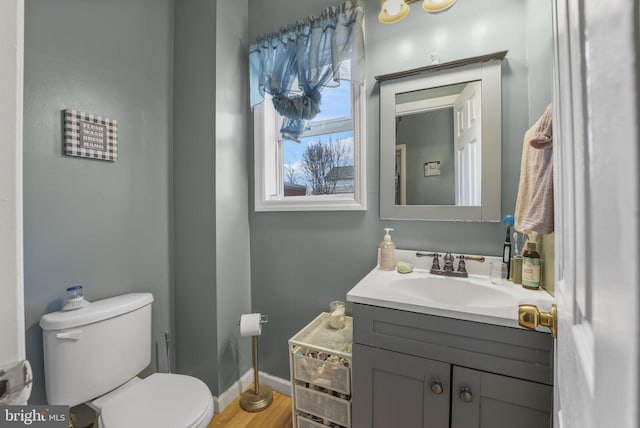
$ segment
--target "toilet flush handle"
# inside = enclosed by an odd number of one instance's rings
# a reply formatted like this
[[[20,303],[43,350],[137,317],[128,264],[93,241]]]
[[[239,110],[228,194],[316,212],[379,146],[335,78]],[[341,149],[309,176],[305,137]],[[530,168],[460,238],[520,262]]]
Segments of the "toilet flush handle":
[[[79,340],[82,336],[83,332],[82,330],[73,330],[75,331],[70,331],[62,333],[58,333],[56,334],[56,338],[64,340],[71,340],[75,341]]]

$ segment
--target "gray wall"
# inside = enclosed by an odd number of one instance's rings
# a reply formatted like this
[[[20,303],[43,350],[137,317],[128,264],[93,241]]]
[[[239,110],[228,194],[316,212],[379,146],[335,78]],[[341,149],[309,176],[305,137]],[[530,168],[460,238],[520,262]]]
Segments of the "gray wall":
[[[217,1],[216,50],[216,170],[216,219],[217,319],[219,374],[219,392],[223,392],[251,367],[251,338],[240,337],[238,324],[241,314],[251,312],[250,249],[248,203],[249,198],[248,185],[247,136],[248,116],[247,98],[248,64],[247,60],[248,0]]]
[[[159,343],[160,361],[151,363],[150,370],[166,369],[163,332],[170,329],[170,191],[172,76],[172,32],[173,2],[168,0],[30,0],[26,2],[25,44],[24,165],[25,316],[27,332],[27,357],[34,367],[34,388],[31,403],[45,403],[41,328],[37,322],[44,313],[60,309],[68,286],[83,283],[88,301],[134,291],[145,291],[154,293],[153,316],[153,339]],[[109,162],[68,157],[62,154],[61,109],[71,107],[119,120],[119,161]]]
[[[176,366],[179,372],[193,375],[206,381],[215,396],[221,394],[251,366],[250,339],[239,337],[238,322],[241,314],[251,312],[248,203],[247,138],[246,72],[247,68],[247,0],[214,2],[206,0],[186,0],[175,3],[174,193]]]
[[[216,309],[217,304],[216,287],[216,235],[215,119],[216,95],[215,80],[216,4],[207,0],[187,0],[175,2],[175,20],[174,43],[175,58],[174,71],[174,128],[173,171],[174,249],[173,254],[175,269],[174,282],[176,371],[198,377],[207,383],[213,394],[217,394],[218,380]]]
[[[502,158],[503,215],[513,212],[517,190],[522,140],[529,121],[528,91],[535,92],[536,88],[528,88],[527,63],[536,59],[527,56],[524,26],[524,1],[501,0],[461,1],[445,13],[430,16],[414,3],[408,17],[395,25],[383,25],[376,20],[380,4],[379,0],[367,0],[366,27],[367,80],[365,91],[367,95],[366,130],[368,208],[367,212],[295,213],[251,213],[252,310],[271,314],[271,321],[263,333],[260,369],[284,378],[288,378],[287,340],[318,313],[326,309],[329,301],[345,298],[346,292],[375,265],[377,247],[382,236],[381,227],[395,227],[394,239],[399,248],[446,250],[465,253],[500,254],[504,231],[500,223],[475,223],[400,221],[379,221],[379,92],[373,76],[428,65],[430,52],[438,52],[443,62],[507,49],[509,53],[503,65]],[[283,25],[317,12],[335,2],[327,0],[311,2],[291,2],[287,0],[249,0],[249,37],[252,41],[258,34],[272,31]],[[551,61],[552,52],[542,52],[540,61]]]
[[[545,58],[549,52],[553,52],[552,23],[552,6],[550,1],[532,0],[526,0],[525,5],[526,24],[527,60],[529,84],[529,124],[532,125],[537,121],[553,98],[553,60],[541,61],[540,58]]]
[[[250,367],[250,341],[238,337],[237,321],[242,313],[250,312],[250,300],[247,146],[246,65],[247,5],[246,1],[213,3],[205,0],[174,1],[30,1],[27,8],[26,48],[25,159],[25,249],[28,358],[34,363],[37,380],[32,402],[44,402],[41,333],[37,323],[42,314],[62,307],[65,287],[83,282],[88,300],[93,300],[131,291],[154,292],[154,331],[160,363],[154,362],[147,372],[166,369],[163,332],[171,329],[175,351],[174,370],[203,378],[215,395],[225,390]],[[60,109],[74,107],[118,119],[120,126],[120,161],[110,163],[62,157]],[[217,20],[217,7],[224,19]]]
[[[406,205],[455,205],[454,138],[453,107],[404,116],[397,128],[397,144],[406,144]],[[440,161],[441,174],[436,176],[424,176],[424,164],[431,161]]]

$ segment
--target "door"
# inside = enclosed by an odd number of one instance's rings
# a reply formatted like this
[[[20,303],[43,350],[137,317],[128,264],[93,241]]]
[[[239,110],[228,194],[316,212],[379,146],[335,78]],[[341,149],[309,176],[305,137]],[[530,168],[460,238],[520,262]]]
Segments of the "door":
[[[397,144],[395,152],[395,205],[406,205],[406,144]]]
[[[400,427],[449,428],[450,364],[353,343],[353,360],[359,362],[353,366],[353,390],[361,392],[352,396],[354,428],[396,428]]]
[[[468,82],[454,102],[454,133],[456,192],[456,205],[475,206],[481,205],[481,180],[482,174],[481,164],[482,145],[481,118],[481,81]]]
[[[552,386],[538,383],[456,366],[453,366],[451,405],[451,428],[550,428],[552,421]]]
[[[638,427],[638,415],[639,341],[638,327],[638,203],[638,84],[636,80],[638,52],[632,35],[638,30],[638,4],[630,1],[594,2],[580,0],[555,0],[557,66],[557,88],[554,118],[554,131],[556,230],[556,294],[559,318],[556,358],[555,403],[554,426],[561,428]]]

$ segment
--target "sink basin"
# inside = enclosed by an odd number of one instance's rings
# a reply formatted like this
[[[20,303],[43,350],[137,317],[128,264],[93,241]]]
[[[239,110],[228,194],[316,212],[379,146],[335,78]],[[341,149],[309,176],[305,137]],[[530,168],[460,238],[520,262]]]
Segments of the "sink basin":
[[[464,279],[448,277],[437,277],[429,275],[400,277],[390,281],[387,285],[398,293],[402,293],[412,299],[426,303],[438,303],[442,305],[457,307],[463,306],[468,307],[485,308],[510,306],[514,307],[517,303],[513,296],[496,286],[489,285],[472,279]]]
[[[485,263],[467,263],[468,278],[449,277],[430,274],[431,259],[417,256],[415,251],[407,250],[396,250],[396,258],[414,266],[413,273],[401,274],[395,271],[386,271],[374,268],[347,293],[347,300],[354,303],[459,319],[518,328],[518,304],[532,304],[538,306],[541,311],[549,311],[555,300],[545,290],[528,290],[519,285],[506,281],[500,284],[491,284],[489,276],[489,262],[501,262],[501,257],[485,256]]]

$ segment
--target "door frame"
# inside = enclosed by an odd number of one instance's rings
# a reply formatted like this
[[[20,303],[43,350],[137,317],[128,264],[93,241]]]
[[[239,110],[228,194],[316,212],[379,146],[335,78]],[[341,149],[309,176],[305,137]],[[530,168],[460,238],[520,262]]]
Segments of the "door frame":
[[[0,69],[0,107],[0,173],[0,296],[0,368],[12,366],[25,359],[24,287],[23,282],[23,227],[22,200],[23,112],[24,14],[24,0],[2,0],[0,4],[0,56],[3,60],[3,65]]]

